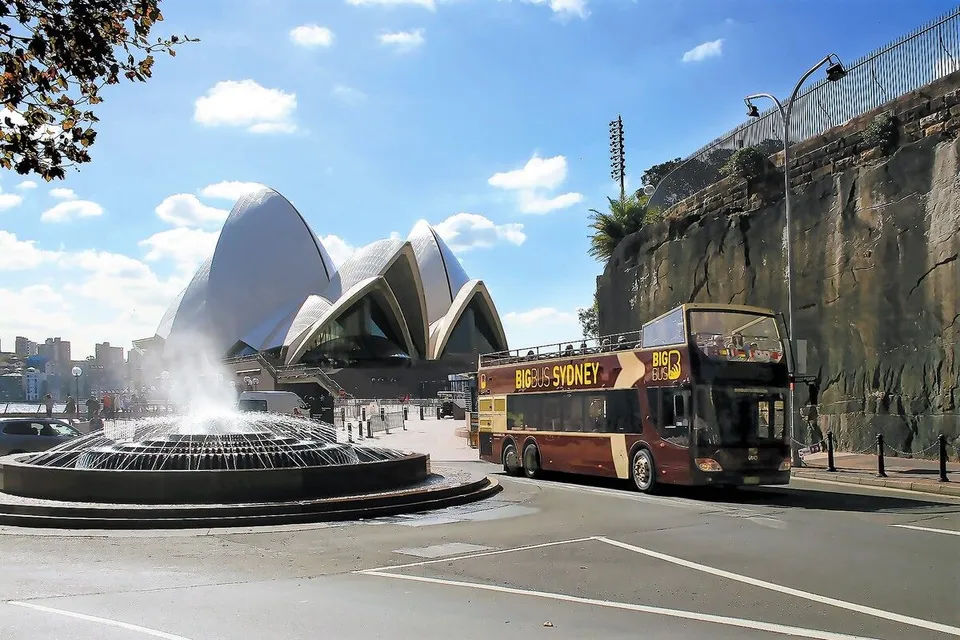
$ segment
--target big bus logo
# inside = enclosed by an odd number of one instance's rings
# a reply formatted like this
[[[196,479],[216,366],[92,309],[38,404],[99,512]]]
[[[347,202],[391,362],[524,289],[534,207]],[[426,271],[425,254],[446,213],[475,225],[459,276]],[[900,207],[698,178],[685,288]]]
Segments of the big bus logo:
[[[652,368],[651,375],[653,381],[675,380],[680,377],[682,372],[681,363],[681,356],[679,350],[663,350],[653,352],[652,357]]]

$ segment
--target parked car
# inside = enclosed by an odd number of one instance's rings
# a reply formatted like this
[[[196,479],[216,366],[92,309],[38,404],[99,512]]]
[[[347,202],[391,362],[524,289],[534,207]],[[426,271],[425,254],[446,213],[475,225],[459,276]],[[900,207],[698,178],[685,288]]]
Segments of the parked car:
[[[82,435],[78,430],[61,420],[46,418],[1,418],[0,423],[0,456],[14,453],[37,452],[45,450]]]
[[[243,411],[252,411],[280,413],[304,417],[309,417],[310,409],[296,393],[285,391],[243,391],[240,395],[238,401],[238,410]]]

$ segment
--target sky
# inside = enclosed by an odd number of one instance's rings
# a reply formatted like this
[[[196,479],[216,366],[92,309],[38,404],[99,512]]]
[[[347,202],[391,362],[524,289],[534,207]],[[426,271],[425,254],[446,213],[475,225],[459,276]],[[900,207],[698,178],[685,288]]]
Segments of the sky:
[[[148,83],[124,83],[105,90],[92,161],[55,183],[0,170],[0,348],[11,352],[16,334],[39,340],[58,335],[73,342],[74,359],[92,354],[95,341],[130,347],[131,340],[152,335],[165,309],[215,245],[219,228],[238,196],[263,184],[280,191],[296,206],[337,262],[362,245],[397,233],[404,237],[420,218],[433,224],[459,257],[469,276],[486,281],[514,348],[579,336],[576,309],[589,306],[602,265],[588,256],[588,209],[603,208],[619,187],[609,178],[608,122],[620,114],[624,122],[628,187],[638,189],[644,168],[689,153],[744,120],[742,96],[759,90],[784,95],[804,70],[830,52],[849,62],[955,6],[939,0],[670,0],[162,0],[163,20],[153,35],[186,34],[201,41],[180,46],[176,57],[160,56]]]

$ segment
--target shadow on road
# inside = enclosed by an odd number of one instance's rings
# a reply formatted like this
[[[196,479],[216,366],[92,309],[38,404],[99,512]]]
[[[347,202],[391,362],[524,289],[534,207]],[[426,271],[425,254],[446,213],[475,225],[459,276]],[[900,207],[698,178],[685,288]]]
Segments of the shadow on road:
[[[934,501],[919,493],[915,497],[857,493],[859,485],[851,485],[828,490],[791,486],[745,487],[735,488],[662,486],[657,495],[687,499],[707,503],[720,503],[732,505],[750,505],[859,512],[907,512],[921,509],[929,513],[960,513],[960,504]],[[621,480],[550,472],[542,474],[544,482],[632,491],[631,483]]]

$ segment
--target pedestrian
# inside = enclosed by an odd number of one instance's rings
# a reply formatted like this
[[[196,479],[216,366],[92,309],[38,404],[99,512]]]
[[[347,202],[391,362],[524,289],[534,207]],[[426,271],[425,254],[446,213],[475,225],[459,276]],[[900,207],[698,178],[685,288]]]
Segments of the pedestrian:
[[[76,417],[77,407],[76,401],[71,394],[66,397],[65,412],[71,425]]]
[[[101,419],[99,409],[95,409],[89,421],[89,425],[88,432],[91,433],[98,430],[102,430],[104,426],[103,420]]]
[[[46,417],[52,417],[54,402],[51,394],[47,393],[45,397]]]
[[[108,393],[104,393],[102,401],[102,410],[103,416],[108,418],[111,417],[113,408],[113,401],[112,396]]]
[[[99,410],[100,403],[92,393],[85,403],[87,410],[87,416],[88,420],[92,419],[94,412]]]

